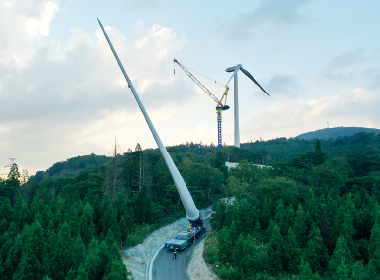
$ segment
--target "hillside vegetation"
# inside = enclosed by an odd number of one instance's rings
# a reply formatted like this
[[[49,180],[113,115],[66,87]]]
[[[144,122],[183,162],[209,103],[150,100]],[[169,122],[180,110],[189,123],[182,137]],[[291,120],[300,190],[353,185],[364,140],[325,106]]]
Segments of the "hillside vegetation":
[[[270,168],[261,169],[255,165],[246,161],[240,163],[238,167],[230,171],[228,182],[223,190],[227,197],[236,197],[233,204],[221,203],[217,205],[212,223],[213,231],[207,238],[204,257],[212,266],[221,279],[379,279],[380,272],[380,155],[367,155],[355,153],[349,153],[342,157],[328,158],[317,141],[313,152],[306,153],[282,163],[275,164]]]
[[[296,138],[301,139],[325,139],[342,137],[349,136],[362,132],[367,133],[371,133],[378,134],[380,133],[380,129],[371,128],[359,127],[337,127],[333,128],[327,128],[301,134],[297,136],[296,137]]]
[[[198,208],[209,206],[223,197],[236,197],[235,203],[231,205],[218,204],[213,224],[214,232],[210,234],[205,249],[206,260],[214,266],[222,279],[299,279],[307,278],[340,279],[375,279],[379,272],[380,254],[379,225],[380,135],[360,133],[353,136],[319,141],[283,138],[246,144],[240,149],[226,146],[219,153],[214,146],[200,146],[191,143],[167,148],[184,178]],[[178,193],[159,150],[144,150],[137,144],[135,151],[108,157],[92,155],[77,157],[55,164],[46,171],[37,173],[28,183],[21,184],[18,166],[14,164],[6,180],[0,181],[0,279],[50,279],[54,280],[105,279],[127,279],[128,273],[121,260],[120,249],[140,244],[150,232],[185,215]],[[239,167],[228,172],[224,164],[226,160],[240,162]],[[266,169],[260,170],[253,163],[271,165]]]
[[[107,163],[91,171],[83,171],[73,177],[64,177],[73,169],[72,162],[77,166],[78,158],[71,159],[63,163],[56,164],[44,173],[44,179],[35,185],[32,180],[25,185],[20,184],[18,166],[14,164],[6,180],[0,182],[0,271],[1,279],[45,279],[62,280],[97,279],[110,280],[127,279],[129,274],[121,259],[120,249],[139,244],[152,231],[185,215],[178,193],[161,154],[157,151],[143,151],[138,144],[134,152],[129,152],[122,155],[116,154],[108,159]],[[192,152],[175,153],[175,160],[188,185],[196,204],[200,208],[211,204],[222,196],[220,187],[225,181],[227,173],[222,154],[214,150],[202,156]],[[83,157],[78,161],[88,160],[93,161],[94,156]]]

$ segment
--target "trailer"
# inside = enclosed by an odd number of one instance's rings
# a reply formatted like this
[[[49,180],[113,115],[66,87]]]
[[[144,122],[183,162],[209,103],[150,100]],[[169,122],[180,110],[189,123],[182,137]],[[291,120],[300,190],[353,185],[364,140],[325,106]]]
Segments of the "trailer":
[[[203,234],[206,232],[206,226],[201,225],[203,226],[191,227],[191,224],[186,230],[179,233],[176,236],[169,240],[165,242],[165,248],[170,249],[168,250],[173,250],[178,249],[176,250],[181,251],[185,249],[190,245]]]

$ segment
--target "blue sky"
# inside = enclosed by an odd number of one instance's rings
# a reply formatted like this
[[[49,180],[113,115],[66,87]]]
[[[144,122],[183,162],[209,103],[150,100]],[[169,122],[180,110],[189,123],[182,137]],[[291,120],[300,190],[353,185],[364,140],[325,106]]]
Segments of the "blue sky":
[[[380,20],[378,16],[380,1],[319,1],[315,0],[221,1],[109,1],[1,0],[0,8],[0,164],[5,166],[13,156],[21,169],[28,169],[30,174],[46,169],[54,163],[74,156],[92,153],[110,155],[115,136],[122,153],[140,143],[143,149],[157,147],[131,93],[101,32],[96,19],[101,20],[165,145],[170,146],[188,142],[217,143],[217,128],[214,102],[191,81],[178,66],[173,76],[173,58],[199,73],[224,85],[231,76],[223,70],[234,65],[241,63],[272,96],[267,96],[244,75],[239,74],[240,135],[242,142],[288,137],[330,126],[359,126],[380,128]],[[233,110],[223,113],[223,143],[233,145]],[[194,73],[198,79],[218,97],[224,92],[223,87]],[[228,105],[233,106],[233,90],[229,90]]]

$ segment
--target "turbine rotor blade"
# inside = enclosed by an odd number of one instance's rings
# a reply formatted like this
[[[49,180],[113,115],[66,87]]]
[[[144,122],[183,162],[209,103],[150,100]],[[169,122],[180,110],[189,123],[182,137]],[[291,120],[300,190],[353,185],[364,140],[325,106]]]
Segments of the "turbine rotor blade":
[[[254,78],[249,72],[242,67],[239,69],[249,78],[265,93],[269,96],[269,92],[268,94],[261,86]]]

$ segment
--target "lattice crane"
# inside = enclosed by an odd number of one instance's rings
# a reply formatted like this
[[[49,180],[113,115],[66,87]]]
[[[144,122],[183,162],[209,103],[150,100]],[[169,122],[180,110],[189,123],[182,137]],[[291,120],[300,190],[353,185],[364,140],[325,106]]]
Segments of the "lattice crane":
[[[221,98],[219,99],[198,80],[191,72],[176,59],[173,59],[174,63],[177,63],[184,72],[190,78],[207,94],[217,103],[216,111],[217,115],[218,135],[218,150],[222,150],[222,134],[221,130],[222,116],[222,111],[227,110],[230,108],[228,105],[223,105],[223,101],[225,104],[227,100],[227,96],[229,88],[230,87],[226,86],[226,89]],[[175,70],[174,73],[175,75]]]

